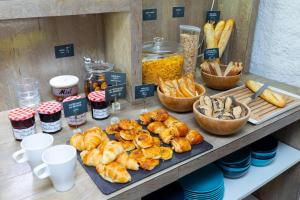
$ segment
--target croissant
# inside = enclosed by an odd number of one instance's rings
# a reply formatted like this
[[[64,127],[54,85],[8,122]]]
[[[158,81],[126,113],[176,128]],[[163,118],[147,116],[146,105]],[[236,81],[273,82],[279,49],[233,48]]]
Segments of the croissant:
[[[90,150],[96,148],[101,142],[108,141],[109,139],[105,133],[103,132],[101,128],[97,127],[92,127],[94,128],[88,129],[88,130],[84,132],[84,140],[85,148],[86,150]]]
[[[203,137],[200,133],[195,130],[190,130],[186,136],[185,138],[188,140],[191,145],[193,145],[201,143],[203,141]]]
[[[141,149],[144,156],[144,157],[149,158],[156,159],[160,159],[161,157],[161,151],[160,147],[155,146],[157,147],[152,147],[144,149]]]
[[[85,150],[84,137],[84,135],[80,133],[77,133],[73,135],[70,140],[70,144],[78,150],[81,151]]]
[[[99,164],[101,162],[102,158],[102,154],[100,150],[98,149],[93,149],[89,151],[87,150],[82,151],[80,154],[81,159],[83,163],[84,164],[88,166],[95,166]]]
[[[154,169],[158,164],[159,166],[159,160],[157,159],[146,158],[143,154],[142,151],[143,150],[137,149],[135,150],[134,150],[130,153],[129,157],[133,158],[133,159],[137,160],[137,161],[142,169],[146,170],[150,170]]]
[[[124,149],[120,142],[114,141],[109,141],[105,146],[103,152],[103,157],[102,162],[103,164],[107,164],[115,160],[119,154],[123,153],[124,151]]]
[[[177,128],[177,131],[174,131],[174,135],[177,137],[182,137],[186,136],[189,130],[188,126],[184,123],[182,122],[174,122],[172,126]]]
[[[139,168],[138,162],[134,159],[129,157],[130,156],[126,153],[128,152],[124,152],[122,153],[117,157],[116,161],[121,164],[128,169],[133,170],[138,170]]]
[[[153,122],[151,123],[147,126],[147,128],[148,130],[153,133],[158,134],[164,130],[165,128],[166,130],[166,126],[161,122]]]
[[[134,141],[137,146],[137,147],[142,148],[148,148],[152,146],[153,146],[153,139],[151,135],[147,133],[140,133],[135,137]]]
[[[104,179],[110,182],[115,183],[126,183],[132,180],[130,175],[124,166],[117,162],[111,162],[111,163],[104,165],[106,164],[101,164],[101,163],[96,166],[96,169],[99,175]]]
[[[117,124],[112,124],[106,127],[106,132],[109,134],[113,134],[117,133],[121,130],[118,124],[116,123]]]
[[[191,150],[191,145],[187,139],[183,137],[177,137],[175,138],[171,141],[171,143],[173,148],[175,152],[180,153],[186,152]]]
[[[161,155],[161,159],[166,160],[168,160],[172,158],[173,154],[173,150],[169,147],[160,147]]]
[[[174,135],[179,135],[178,131],[176,127],[171,127],[169,128],[168,128],[162,131],[159,135],[163,142],[167,144],[169,144],[171,140],[176,136]]]

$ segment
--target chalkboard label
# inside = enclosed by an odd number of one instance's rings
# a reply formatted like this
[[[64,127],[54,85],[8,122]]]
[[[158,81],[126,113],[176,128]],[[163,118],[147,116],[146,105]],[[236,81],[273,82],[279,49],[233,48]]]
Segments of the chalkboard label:
[[[110,72],[106,72],[105,75],[106,81],[108,85],[114,85],[125,84],[126,82],[126,73]]]
[[[66,45],[62,45],[56,46],[54,47],[55,53],[55,57],[58,58],[69,57],[74,56],[74,45],[72,44],[68,44]]]
[[[63,102],[63,106],[64,112],[65,117],[68,117],[78,115],[84,113],[88,111],[87,106],[87,102],[86,98],[79,98],[81,99],[70,100],[72,101]]]
[[[135,99],[137,99],[149,97],[154,96],[155,85],[153,84],[145,84],[143,85],[135,86]]]
[[[184,17],[184,13],[185,9],[184,7],[173,7],[173,11],[172,16],[173,18]]]
[[[146,21],[157,20],[157,9],[144,9],[143,12],[143,21]]]
[[[220,11],[207,11],[206,18],[206,22],[215,23],[217,23],[220,19]]]
[[[124,98],[126,95],[126,84],[119,84],[121,85],[111,86],[106,88],[105,91],[105,97],[107,102],[114,100],[116,98]]]
[[[217,48],[212,48],[210,49],[205,49],[204,52],[204,59],[207,60],[211,60],[219,58],[219,49]]]

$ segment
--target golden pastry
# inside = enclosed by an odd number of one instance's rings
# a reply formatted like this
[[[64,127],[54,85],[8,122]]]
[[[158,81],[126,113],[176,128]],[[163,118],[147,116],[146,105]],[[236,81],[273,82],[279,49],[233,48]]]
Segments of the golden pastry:
[[[139,148],[148,148],[152,146],[153,144],[153,139],[151,135],[146,133],[140,133],[142,134],[138,134],[135,138],[134,141],[136,145],[138,145]]]
[[[162,131],[159,135],[162,141],[166,144],[170,144],[170,142],[175,136],[175,132],[178,136],[178,131],[176,127],[171,127],[169,128],[168,128]]]
[[[152,122],[151,113],[149,112],[141,114],[140,113],[139,119],[141,123],[141,124],[146,125],[150,124]]]
[[[103,152],[103,157],[102,162],[103,164],[107,164],[113,161],[117,158],[117,156],[124,152],[124,149],[120,142],[114,141],[109,141],[105,146]]]
[[[164,124],[168,129],[170,127],[175,123],[179,121],[175,118],[176,117],[170,116],[163,122]]]
[[[88,151],[90,150],[85,150],[80,153],[80,156],[83,163],[84,164],[88,166],[95,166],[101,163],[102,159],[102,154],[100,150],[98,149],[91,149],[93,150]]]
[[[141,129],[142,127],[134,120],[122,119],[124,120],[120,120],[119,125],[119,127],[123,130],[128,130],[137,129]]]
[[[84,137],[84,135],[80,133],[77,133],[73,135],[70,140],[70,144],[78,150],[81,151],[85,150]]]
[[[133,141],[121,140],[119,140],[119,141],[123,147],[124,149],[124,151],[130,151],[135,149],[136,147]]]
[[[166,160],[168,160],[172,158],[173,154],[173,150],[169,147],[160,147],[161,153],[161,159]]]
[[[127,153],[128,152],[124,152],[118,156],[116,160],[117,162],[121,164],[128,169],[133,170],[138,170],[139,168],[138,162],[134,159],[129,157]]]
[[[96,169],[99,175],[104,179],[112,183],[126,183],[130,181],[131,181],[131,176],[123,165],[117,162],[112,162],[108,164],[98,164],[96,167]]]
[[[175,138],[171,141],[172,147],[176,153],[181,153],[186,152],[191,150],[191,145],[187,139],[183,137],[177,137]]]
[[[161,140],[157,137],[152,137],[153,139],[153,146],[161,146]]]
[[[117,124],[112,124],[106,127],[106,132],[109,134],[113,134],[117,133],[121,130],[118,124],[116,123]]]
[[[164,130],[165,128],[166,130],[166,125],[165,127],[164,123],[160,122],[153,122],[151,123],[147,126],[147,128],[148,130],[153,133],[158,134]]]
[[[184,123],[182,122],[177,122],[173,124],[174,125],[172,126],[177,128],[177,131],[174,132],[174,136],[177,137],[182,137],[186,136],[189,130],[188,126]]]
[[[133,150],[130,154],[129,157],[135,159],[139,164],[142,169],[147,170],[151,170],[157,166],[158,164],[159,166],[159,160],[156,159],[146,158],[143,154],[141,149],[135,149],[137,150]]]
[[[130,130],[121,130],[120,133],[120,137],[125,140],[130,140],[130,141],[134,139],[137,134],[137,131],[134,129]]]
[[[97,127],[93,127],[84,132],[84,140],[85,148],[86,150],[90,150],[95,148],[102,142],[108,141],[109,139],[106,134],[105,134],[101,128]]]
[[[145,149],[141,149],[144,156],[144,157],[149,158],[156,159],[160,159],[161,157],[161,148],[157,146],[153,147],[150,147]]]
[[[191,145],[193,145],[201,143],[203,141],[203,137],[198,131],[194,130],[190,130],[186,136],[185,138],[188,140]]]
[[[163,109],[158,109],[151,112],[152,113],[151,116],[152,120],[157,121],[158,121],[162,122],[166,120],[169,116],[168,112]]]

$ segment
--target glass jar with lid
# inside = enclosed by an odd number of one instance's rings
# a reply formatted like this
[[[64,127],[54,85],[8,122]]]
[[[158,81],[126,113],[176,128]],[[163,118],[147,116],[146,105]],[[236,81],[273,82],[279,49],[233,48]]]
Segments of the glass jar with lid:
[[[88,94],[94,91],[102,91],[106,89],[107,85],[105,78],[105,74],[103,73],[113,71],[114,64],[107,63],[100,59],[101,60],[92,60],[92,59],[88,57],[84,57],[84,66],[87,73],[84,84],[84,91],[87,98]]]
[[[158,77],[165,79],[174,79],[178,78],[182,75],[183,63],[184,61],[182,48],[178,42],[167,41],[160,37],[156,37],[150,42],[145,42],[143,45],[143,50],[142,71],[142,75],[143,83],[149,84],[150,83],[158,84]]]

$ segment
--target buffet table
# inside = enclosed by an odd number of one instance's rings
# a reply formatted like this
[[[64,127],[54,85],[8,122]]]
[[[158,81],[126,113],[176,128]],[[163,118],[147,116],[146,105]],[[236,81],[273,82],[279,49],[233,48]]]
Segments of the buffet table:
[[[243,147],[292,123],[300,119],[300,106],[278,116],[259,125],[253,125],[248,123],[239,133],[229,137],[219,137],[211,135],[201,130],[195,121],[192,113],[177,114],[170,112],[175,116],[186,123],[191,127],[200,129],[206,141],[213,145],[213,149],[189,159],[148,177],[127,187],[109,195],[102,194],[78,162],[77,164],[76,179],[75,185],[70,191],[61,193],[55,191],[51,184],[50,180],[40,180],[33,176],[28,164],[16,164],[10,156],[21,147],[18,141],[17,143],[12,135],[9,122],[6,111],[0,113],[0,171],[0,199],[74,199],[138,199],[200,168]],[[126,118],[137,119],[141,109],[143,108],[143,104],[138,104],[132,105],[125,101],[122,101],[122,109],[118,118]],[[56,144],[66,143],[72,135],[72,129],[68,127],[64,118],[62,131],[54,135]],[[104,127],[109,124],[110,120],[96,121],[91,118],[90,114],[88,114],[88,122],[79,128],[84,130],[93,126],[99,126]],[[272,86],[280,88],[296,94],[300,95],[300,88],[298,88],[277,82],[269,80]],[[146,100],[148,110],[161,107],[156,96]],[[245,74],[243,77],[244,80],[250,79],[265,82],[267,79],[251,74]],[[211,95],[219,92],[207,89],[207,94]],[[37,124],[38,131],[40,131],[39,121]]]

